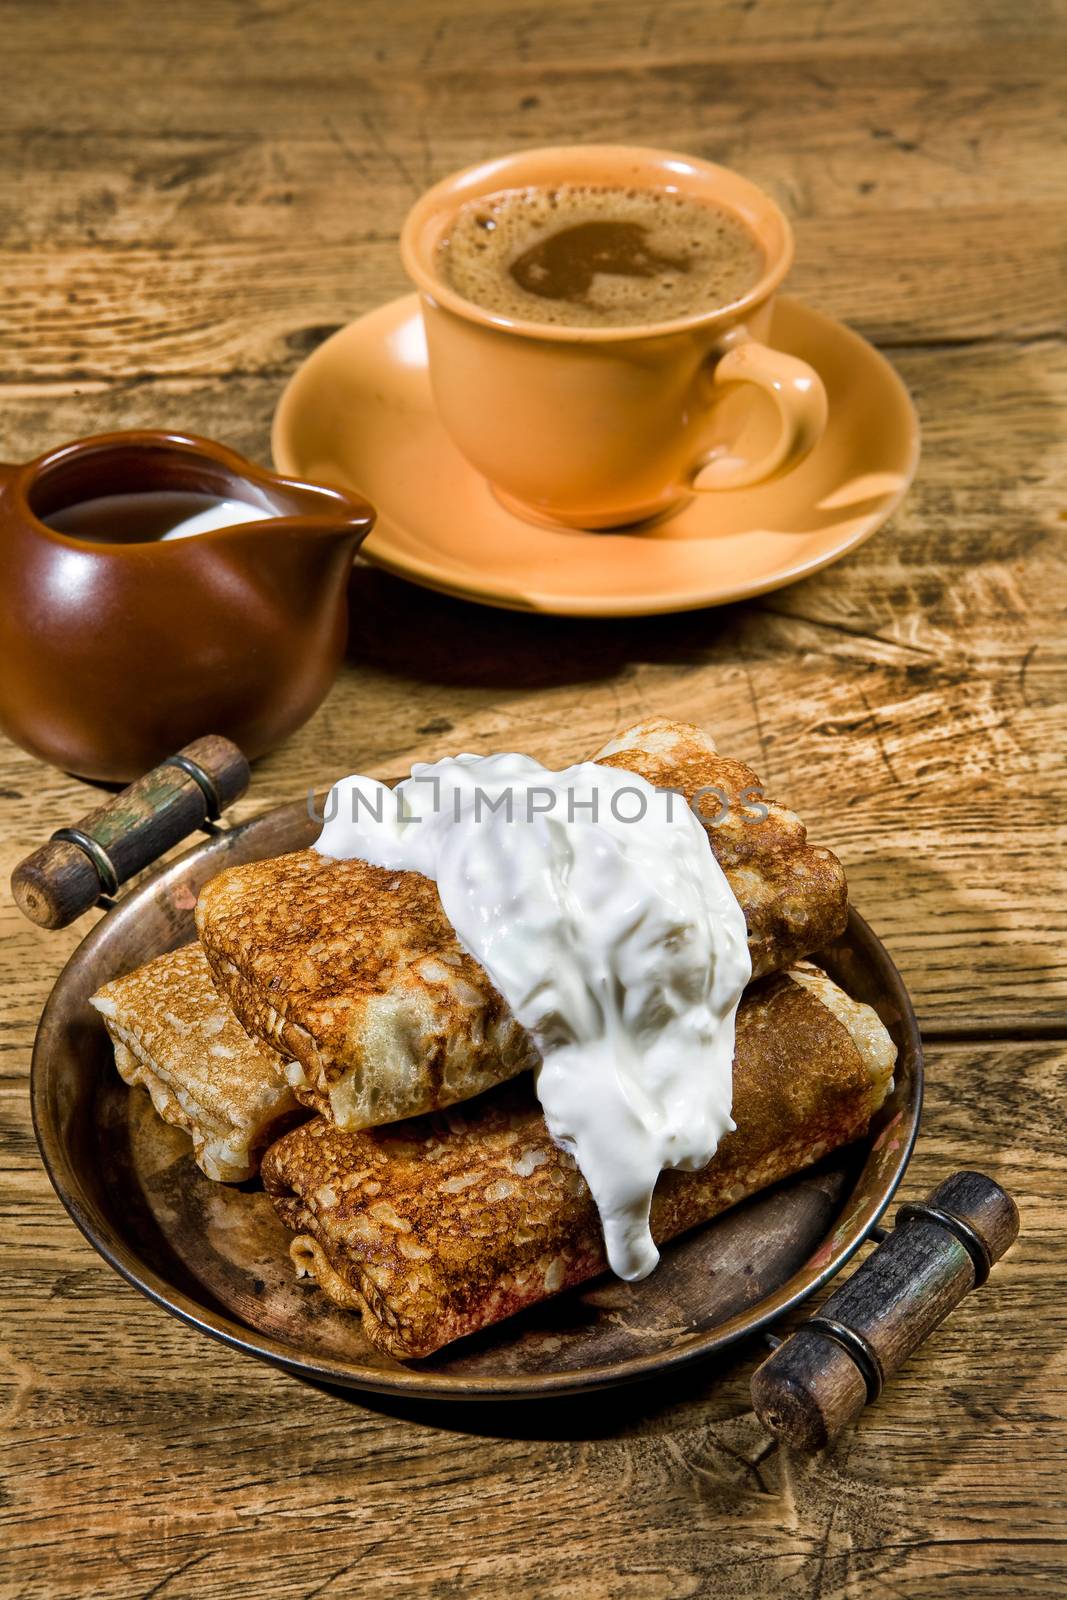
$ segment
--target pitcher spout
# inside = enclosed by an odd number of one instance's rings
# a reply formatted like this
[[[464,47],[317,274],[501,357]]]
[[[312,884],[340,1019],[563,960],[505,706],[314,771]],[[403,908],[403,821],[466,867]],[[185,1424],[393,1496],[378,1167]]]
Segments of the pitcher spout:
[[[243,491],[263,507],[263,516],[220,527],[203,537],[199,558],[224,564],[252,590],[269,590],[292,620],[344,611],[344,596],[355,554],[373,527],[376,513],[366,500],[346,490],[290,479],[258,468],[247,477]]]
[[[325,542],[332,540],[338,543],[365,538],[373,527],[375,516],[373,508],[362,498],[347,491],[273,475],[267,492],[277,508],[275,515],[289,526],[311,536],[317,536]]]
[[[345,490],[288,478],[258,468],[247,475],[239,490],[246,503],[245,514],[231,523],[217,525],[205,538],[220,557],[229,556],[237,562],[269,566],[273,561],[289,574],[298,569],[309,579],[335,562],[350,563],[356,550],[374,526],[375,510],[362,498]],[[249,517],[246,506],[252,505],[256,514]]]

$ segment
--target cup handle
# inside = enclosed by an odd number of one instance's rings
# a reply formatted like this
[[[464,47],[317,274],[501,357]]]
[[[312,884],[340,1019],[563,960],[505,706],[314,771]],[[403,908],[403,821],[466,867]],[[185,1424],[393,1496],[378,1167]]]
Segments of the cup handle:
[[[705,454],[692,468],[689,487],[700,492],[749,487],[785,473],[805,457],[818,442],[825,430],[828,407],[824,384],[814,369],[802,360],[773,349],[753,339],[746,338],[728,350],[716,364],[713,381],[716,386],[741,382],[755,383],[768,394],[776,406],[781,424],[778,438],[770,450],[754,462],[740,459],[722,445]]]

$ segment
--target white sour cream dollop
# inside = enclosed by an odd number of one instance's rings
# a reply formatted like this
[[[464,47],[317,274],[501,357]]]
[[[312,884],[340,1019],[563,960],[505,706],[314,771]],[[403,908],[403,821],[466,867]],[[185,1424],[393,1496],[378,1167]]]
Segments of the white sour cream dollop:
[[[699,1169],[711,1159],[723,1134],[731,1130],[732,1071],[736,1007],[751,973],[744,916],[695,815],[680,795],[657,789],[637,775],[588,761],[557,773],[520,754],[464,755],[415,767],[394,792],[367,777],[346,777],[332,789],[317,850],[338,860],[358,857],[385,868],[417,871],[433,879],[461,945],[482,965],[541,1051],[535,1086],[552,1137],[573,1155],[599,1208],[608,1260],[618,1276],[634,1281],[650,1273],[659,1258],[648,1224],[653,1189],[664,1168]]]

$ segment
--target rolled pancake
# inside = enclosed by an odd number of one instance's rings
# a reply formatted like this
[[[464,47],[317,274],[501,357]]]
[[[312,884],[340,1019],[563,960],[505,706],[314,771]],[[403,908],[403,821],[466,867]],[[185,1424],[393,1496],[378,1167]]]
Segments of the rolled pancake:
[[[479,964],[461,948],[432,882],[416,873],[388,871],[359,860],[333,861],[310,850],[228,869],[203,887],[196,910],[197,927],[218,987],[248,1031],[290,1059],[289,1077],[297,1097],[347,1130],[379,1125],[464,1101],[536,1064],[537,1050]],[[763,822],[741,809],[740,792],[759,783],[752,769],[718,756],[710,738],[686,724],[653,721],[621,734],[594,759],[625,767],[693,797],[700,788],[717,784],[739,799],[724,824],[708,828],[710,844],[745,912],[755,976],[787,967],[840,932],[848,915],[844,871],[830,851],[809,846],[799,817],[770,801]]]
[[[365,1334],[376,1347],[399,1359],[419,1358],[606,1270],[597,1208],[573,1159],[551,1141],[527,1077],[456,1110],[382,1129],[346,1133],[319,1117],[286,1135],[265,1154],[262,1179],[283,1222],[297,1234],[290,1251],[298,1273],[310,1275],[336,1304],[362,1313]],[[734,1132],[724,1138],[713,1160],[701,1173],[666,1172],[659,1181],[651,1210],[655,1240],[666,1241],[864,1134],[891,1083],[896,1048],[873,1010],[854,1002],[815,968],[800,967],[764,980],[747,992],[739,1009],[734,1067]]]
[[[757,773],[745,764],[720,755],[712,738],[695,726],[666,719],[650,719],[617,736],[592,757],[598,763],[637,773],[656,787],[676,789],[703,820],[711,846],[745,915],[753,978],[784,969],[802,957],[820,949],[843,931],[847,920],[847,886],[843,867],[830,850],[807,844],[807,830],[797,814],[764,795]]]
[[[536,1048],[478,962],[461,948],[432,881],[418,873],[387,871],[360,860],[336,861],[308,850],[227,870],[201,890],[195,916],[216,983],[248,1031],[292,1059],[287,1076],[298,1098],[346,1128],[374,1126],[468,1099],[536,1064]]]
[[[195,943],[165,955],[101,988],[89,1002],[101,1013],[114,1046],[116,1066],[125,1083],[145,1086],[160,1117],[190,1134],[196,1162],[209,1179],[237,1183],[255,1175],[265,1146],[298,1116],[303,1114],[285,1079],[282,1059],[272,1050],[250,1039],[216,991],[201,947]]]

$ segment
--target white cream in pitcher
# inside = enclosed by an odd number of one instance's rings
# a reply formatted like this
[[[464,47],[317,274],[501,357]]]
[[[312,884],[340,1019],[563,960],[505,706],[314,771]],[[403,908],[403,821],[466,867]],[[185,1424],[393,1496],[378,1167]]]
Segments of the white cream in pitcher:
[[[520,754],[465,755],[416,766],[394,792],[369,777],[349,776],[331,790],[318,852],[338,860],[357,857],[389,869],[418,871],[433,880],[461,944],[483,966],[541,1052],[535,1087],[552,1137],[573,1155],[599,1208],[609,1264],[620,1277],[645,1277],[659,1260],[648,1222],[653,1189],[664,1168],[699,1169],[711,1159],[723,1134],[731,1130],[732,1072],[736,1007],[751,973],[744,916],[697,818],[680,795],[657,789],[636,774],[586,761],[557,773]]]

